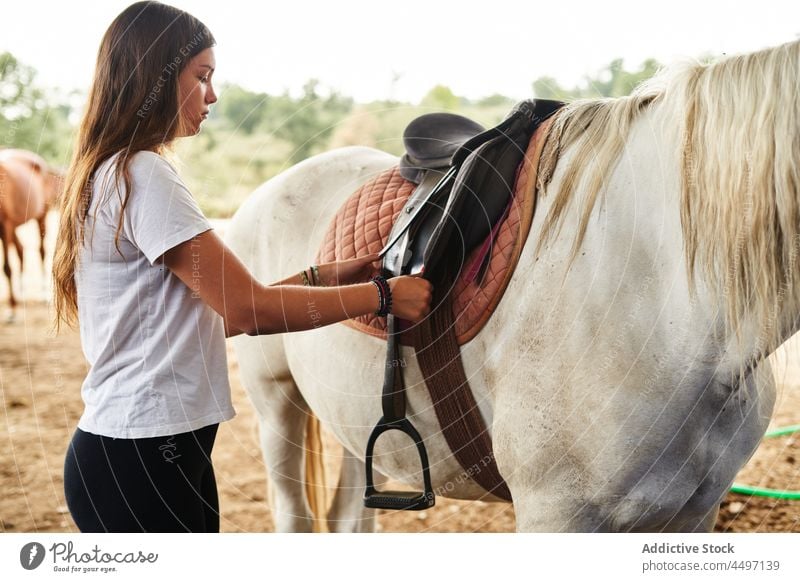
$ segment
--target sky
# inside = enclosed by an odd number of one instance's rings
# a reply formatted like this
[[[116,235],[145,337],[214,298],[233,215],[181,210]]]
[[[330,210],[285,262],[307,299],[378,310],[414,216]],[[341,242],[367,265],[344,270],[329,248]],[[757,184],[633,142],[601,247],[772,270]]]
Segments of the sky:
[[[568,1],[518,0],[445,1],[427,0],[337,0],[323,1],[281,0],[173,0],[173,4],[199,17],[216,36],[217,82],[235,83],[254,91],[297,94],[309,78],[362,102],[388,98],[416,102],[437,84],[447,85],[458,95],[475,99],[497,93],[517,99],[532,97],[531,81],[547,75],[570,87],[603,69],[612,59],[623,58],[627,69],[634,69],[650,56],[664,63],[709,54],[718,55],[752,51],[800,38],[800,1],[768,0],[740,2],[670,0],[653,2],[621,0]],[[16,1],[6,1],[0,21],[0,51],[8,51],[38,71],[38,83],[66,92],[75,89],[85,92],[91,81],[97,49],[105,29],[130,0]]]

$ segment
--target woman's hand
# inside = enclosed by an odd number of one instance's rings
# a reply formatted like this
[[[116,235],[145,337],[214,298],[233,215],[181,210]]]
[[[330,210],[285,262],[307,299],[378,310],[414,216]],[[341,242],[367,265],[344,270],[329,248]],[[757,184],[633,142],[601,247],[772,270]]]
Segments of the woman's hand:
[[[325,263],[318,266],[319,272],[320,284],[324,286],[329,286],[348,285],[367,281],[379,271],[379,257],[377,253],[362,257],[338,262]]]
[[[392,304],[391,313],[402,319],[414,322],[420,321],[430,313],[432,294],[432,286],[430,282],[420,276],[396,276],[387,280],[392,294]],[[326,286],[348,285],[367,281],[379,271],[379,254],[373,254],[366,256],[344,261],[326,263],[318,265],[320,284]]]
[[[423,278],[416,276],[397,276],[388,280],[392,296],[392,302],[391,313],[399,318],[413,322],[419,322],[430,313],[430,306],[433,288],[430,282]]]

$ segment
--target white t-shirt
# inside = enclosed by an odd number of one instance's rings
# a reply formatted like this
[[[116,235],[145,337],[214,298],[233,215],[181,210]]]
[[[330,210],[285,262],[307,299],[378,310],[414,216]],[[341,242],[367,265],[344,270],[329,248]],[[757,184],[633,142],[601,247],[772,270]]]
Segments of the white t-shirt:
[[[81,389],[86,408],[77,426],[86,432],[117,438],[144,438],[178,434],[230,419],[236,414],[231,403],[223,319],[158,259],[168,249],[212,228],[174,168],[162,157],[146,150],[133,155],[129,166],[132,184],[119,241],[120,255],[114,243],[125,186],[121,180],[117,188],[112,170],[117,156],[106,161],[95,171],[91,206],[86,222],[84,246],[80,250],[76,278],[80,332],[84,354],[91,367]]]

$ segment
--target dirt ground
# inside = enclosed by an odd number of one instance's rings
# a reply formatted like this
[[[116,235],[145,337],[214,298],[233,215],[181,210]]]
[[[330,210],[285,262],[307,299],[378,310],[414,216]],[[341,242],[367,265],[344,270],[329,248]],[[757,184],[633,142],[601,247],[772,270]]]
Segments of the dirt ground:
[[[52,312],[41,285],[41,265],[33,245],[27,246],[23,301],[14,323],[0,323],[0,488],[0,532],[76,532],[64,500],[62,471],[65,450],[82,410],[80,387],[87,370],[77,331],[66,331],[55,337],[50,331]],[[266,500],[265,472],[257,439],[254,413],[239,379],[238,367],[233,352],[229,349],[229,363],[234,405],[239,413],[234,420],[221,424],[213,456],[220,496],[221,528],[223,532],[270,532],[273,526]],[[437,499],[437,506],[425,512],[383,512],[378,517],[378,531],[431,532],[505,532],[514,530],[514,512],[510,505]],[[800,532],[800,502],[729,494],[722,504],[716,530],[727,532]],[[766,440],[737,477],[738,483],[780,489],[800,490],[800,433]],[[781,387],[772,427],[800,424],[800,343],[793,341],[789,350],[781,350],[776,360],[776,375]],[[37,236],[34,224],[19,230],[24,244]],[[0,283],[0,313],[7,307],[5,280]],[[48,241],[50,247],[55,226],[53,216]],[[12,258],[12,265],[16,271],[18,263]]]

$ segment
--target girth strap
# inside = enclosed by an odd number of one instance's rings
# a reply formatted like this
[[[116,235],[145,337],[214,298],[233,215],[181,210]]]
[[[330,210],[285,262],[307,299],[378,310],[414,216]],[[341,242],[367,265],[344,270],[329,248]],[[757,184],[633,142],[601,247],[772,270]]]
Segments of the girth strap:
[[[469,476],[486,490],[496,496],[507,501],[511,501],[511,494],[497,467],[493,452],[491,439],[465,375],[455,331],[449,293],[442,298],[436,289],[450,289],[444,280],[434,287],[434,300],[442,303],[416,328],[415,343],[416,355],[432,399],[439,424],[450,449]]]

